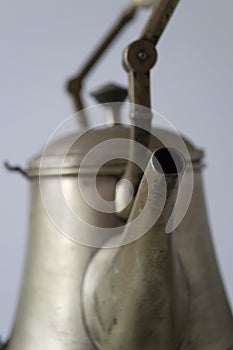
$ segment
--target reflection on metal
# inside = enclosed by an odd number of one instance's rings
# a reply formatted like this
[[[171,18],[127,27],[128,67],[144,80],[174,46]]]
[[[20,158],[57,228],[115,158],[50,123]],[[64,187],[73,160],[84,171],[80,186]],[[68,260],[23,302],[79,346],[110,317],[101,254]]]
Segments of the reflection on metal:
[[[134,106],[131,110],[131,127],[120,124],[120,108],[127,91],[109,85],[94,95],[101,102],[121,102],[116,105],[109,103],[106,108],[112,108],[110,124],[105,127],[88,130],[83,134],[72,133],[48,144],[45,152],[31,160],[27,170],[5,163],[8,170],[19,172],[30,179],[31,197],[29,241],[24,275],[17,313],[9,341],[3,347],[0,343],[0,350],[97,350],[233,350],[233,320],[220,275],[211,239],[202,184],[203,152],[173,132],[157,129],[151,133],[150,71],[156,61],[157,54],[155,47],[178,2],[173,0],[153,0],[153,11],[140,39],[132,43],[124,53],[124,65],[129,75],[129,97]],[[69,89],[75,100],[78,111],[83,107],[80,96],[81,82],[126,23],[133,18],[138,5],[151,5],[151,1],[135,0],[134,5],[126,11],[74,80],[69,82]],[[141,145],[143,152],[137,152],[137,147],[127,148],[120,141],[121,157],[114,158],[115,150],[109,147],[103,151],[112,159],[99,168],[98,159],[92,158],[82,167],[83,158],[97,146],[114,139],[125,139]],[[193,178],[194,184],[191,201],[181,225],[167,235],[168,220],[184,209],[179,201],[181,182],[183,191],[189,193]],[[92,174],[96,175],[96,192],[106,201],[110,211],[105,212],[88,204],[83,195],[87,193],[91,199],[95,195],[92,185]],[[74,239],[79,232],[85,238],[100,228],[105,229],[107,239],[96,238],[100,244],[90,246]],[[109,249],[102,249],[109,241],[120,242],[118,246],[108,244]],[[86,115],[83,111],[81,117],[83,125],[87,125]],[[77,174],[82,180],[82,190],[77,184]],[[76,221],[70,220],[70,214],[81,219]],[[144,165],[139,170],[132,162]],[[118,229],[120,235],[113,235],[114,229]],[[129,180],[132,194],[126,186]],[[141,234],[139,239],[135,238],[136,231]],[[129,203],[127,196],[126,191],[132,198]],[[184,145],[185,153],[180,148],[180,144]]]

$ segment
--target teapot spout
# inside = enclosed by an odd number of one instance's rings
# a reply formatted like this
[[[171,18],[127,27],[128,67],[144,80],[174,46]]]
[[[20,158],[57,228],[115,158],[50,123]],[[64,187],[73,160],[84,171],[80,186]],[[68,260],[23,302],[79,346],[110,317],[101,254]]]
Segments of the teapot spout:
[[[103,249],[98,252],[90,264],[86,274],[83,286],[83,312],[87,328],[94,343],[98,349],[129,350],[145,349],[150,350],[154,349],[165,350],[178,347],[182,341],[182,337],[188,306],[188,290],[186,282],[175,246],[175,231],[167,235],[166,230],[168,221],[173,211],[177,196],[179,179],[185,167],[183,157],[173,149],[160,149],[154,153],[148,165],[140,185],[126,229],[122,236],[121,246],[113,249]],[[133,243],[124,245],[129,238]],[[137,237],[140,231],[140,238]]]

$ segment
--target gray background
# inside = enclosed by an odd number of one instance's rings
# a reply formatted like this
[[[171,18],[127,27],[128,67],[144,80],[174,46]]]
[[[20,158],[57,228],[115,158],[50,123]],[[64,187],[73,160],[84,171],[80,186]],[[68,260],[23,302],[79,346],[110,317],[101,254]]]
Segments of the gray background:
[[[171,121],[178,129],[206,151],[205,187],[207,193],[210,218],[216,249],[229,298],[233,305],[233,291],[232,254],[233,245],[232,226],[232,179],[233,173],[232,154],[233,66],[233,23],[232,19],[233,7],[233,0],[183,0],[174,16],[159,45],[159,61],[153,73],[153,107]],[[42,0],[38,1],[26,0],[0,0],[0,11],[1,77],[0,81],[1,101],[1,134],[0,161],[7,159],[17,163],[23,164],[40,149],[56,126],[73,112],[71,101],[65,92],[64,85],[66,79],[74,73],[101,36],[109,27],[122,7],[127,4],[127,0],[102,0],[98,1],[60,0]],[[1,192],[0,201],[1,234],[0,267],[1,282],[0,291],[0,333],[6,338],[12,324],[18,295],[25,252],[28,215],[28,185],[22,177],[9,174],[1,166],[0,179]],[[128,79],[121,66],[121,53],[128,43],[136,39],[149,13],[144,10],[134,23],[130,25],[87,82],[86,87],[88,91],[109,79],[126,85]],[[88,105],[94,103],[88,99]]]

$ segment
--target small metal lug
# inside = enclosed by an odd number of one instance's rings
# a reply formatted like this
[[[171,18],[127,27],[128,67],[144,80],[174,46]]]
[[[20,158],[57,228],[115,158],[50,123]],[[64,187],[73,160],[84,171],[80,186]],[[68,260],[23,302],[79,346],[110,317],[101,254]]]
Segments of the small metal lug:
[[[17,165],[15,166],[10,165],[6,160],[4,163],[5,168],[9,171],[13,172],[17,172],[24,176],[24,177],[29,178],[29,176],[27,170],[22,169],[21,167]]]

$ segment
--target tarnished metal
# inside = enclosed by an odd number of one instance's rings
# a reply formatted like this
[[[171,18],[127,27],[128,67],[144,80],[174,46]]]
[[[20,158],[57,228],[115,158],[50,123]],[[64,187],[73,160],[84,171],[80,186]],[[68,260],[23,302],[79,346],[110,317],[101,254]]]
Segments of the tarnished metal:
[[[130,78],[129,96],[134,105],[131,112],[132,128],[115,123],[120,118],[114,114],[112,126],[96,128],[80,134],[74,133],[61,138],[46,146],[46,150],[30,161],[27,169],[6,164],[8,170],[19,172],[30,179],[31,199],[29,242],[23,283],[16,318],[10,339],[4,346],[0,343],[1,350],[90,350],[233,350],[233,319],[220,276],[210,234],[202,183],[203,153],[186,140],[168,131],[155,129],[151,135],[150,83],[149,73],[156,60],[156,45],[179,0],[155,0],[153,13],[144,30],[140,40],[130,45],[124,54],[124,63]],[[135,14],[135,5],[151,5],[150,1],[133,0],[134,5],[127,10],[84,67],[78,77],[70,82],[69,88],[75,99],[78,110],[83,107],[80,96],[81,82],[105,50],[123,27]],[[114,150],[107,148],[102,151],[113,159],[99,168],[98,158],[89,159],[82,167],[84,156],[97,145],[115,139],[131,140],[148,148],[148,154],[133,147],[129,150],[124,143],[118,142],[120,158],[114,159]],[[178,194],[178,180],[181,176],[183,193],[189,192],[191,182],[195,181],[190,205],[182,223],[169,235],[165,233],[170,214],[175,221],[172,210]],[[92,174],[96,175],[96,190],[108,203],[109,212],[105,212],[88,204],[83,197],[83,192],[93,198]],[[116,213],[118,206],[124,208],[126,186],[119,187],[119,181],[126,177],[134,188],[133,199],[124,212]],[[94,235],[97,228],[106,228],[104,237],[95,236],[98,245],[91,245],[88,240]],[[130,161],[143,161],[142,171],[126,161],[130,152]],[[109,241],[119,243],[117,248],[103,249]],[[83,180],[82,189],[77,185],[77,174]],[[143,211],[145,216],[136,225],[134,219],[138,218]],[[74,239],[79,232],[86,242]],[[153,218],[158,219],[147,229],[147,224]],[[122,218],[128,220],[127,229],[123,229],[125,222]],[[177,210],[183,212],[182,202]],[[118,228],[118,235],[114,234],[113,228]],[[149,162],[148,158],[152,151],[153,155]],[[134,236],[138,230],[140,238]],[[75,220],[71,220],[70,211],[73,215]],[[84,125],[86,115],[82,114]]]
[[[118,182],[117,191],[121,194],[117,197],[116,208],[120,216],[125,219],[127,218],[132,207],[133,201],[129,201],[129,197],[126,193],[131,193],[127,187],[133,185],[135,194],[144,171],[136,165],[139,160],[144,161],[145,167],[148,161],[146,150],[150,141],[151,122],[152,118],[150,88],[150,71],[156,62],[157,54],[153,44],[146,40],[140,40],[131,44],[124,52],[124,65],[129,75],[129,97],[131,104],[132,102],[130,115],[131,119],[131,138],[136,143],[132,143],[129,152],[129,161],[122,178],[128,180],[125,182]],[[139,154],[135,145],[139,143],[145,146],[145,151]],[[125,204],[129,202],[129,206]],[[122,211],[121,208],[125,208]]]
[[[105,272],[106,263],[100,271],[92,258],[98,250],[81,246],[62,235],[50,219],[42,201],[38,175],[41,155],[30,162],[29,173],[32,187],[30,238],[25,274],[17,316],[10,341],[6,348],[8,350],[40,350],[46,340],[47,350],[95,350],[90,339],[91,329],[86,329],[82,318],[81,295],[84,276],[89,263],[97,278]],[[194,167],[194,191],[191,204],[183,222],[178,228],[175,235],[176,247],[174,254],[178,254],[189,288],[188,314],[185,320],[185,327],[181,327],[182,350],[227,350],[233,343],[233,328],[232,317],[221,282],[210,237],[201,180],[202,152],[186,142]],[[98,226],[117,227],[121,221],[114,214],[110,215],[93,211],[85,202],[77,191],[76,178],[83,155],[96,144],[111,137],[130,137],[130,130],[116,125],[114,127],[96,131],[74,145],[64,166],[64,174],[63,178],[65,191],[64,195],[69,198],[85,221]],[[60,164],[64,157],[63,151],[74,136],[70,135],[52,144],[41,174],[41,186],[53,204],[58,219],[62,217],[68,229],[75,232],[79,230],[78,226],[69,227],[64,200],[58,196],[60,183]],[[140,298],[136,299],[133,291],[134,285],[127,271],[129,265],[125,264],[119,272],[125,278],[119,282],[119,291],[114,289],[114,294],[125,306],[126,314],[135,315],[135,322],[139,322],[142,311]],[[98,174],[98,190],[110,200],[114,200],[116,183],[119,176],[119,169],[124,170],[125,163],[114,163],[105,167],[106,173]],[[132,323],[124,324],[123,331],[115,343],[122,343],[123,335],[128,334],[125,341],[127,345],[134,334]],[[143,278],[156,277],[159,272],[159,268],[152,258],[148,262],[148,271],[143,273]],[[156,133],[167,144],[176,145],[176,136],[167,131],[162,130]],[[89,190],[89,171],[95,171],[95,164],[84,172],[86,184],[85,192]],[[154,328],[152,324],[150,339],[163,332],[163,328]],[[104,295],[111,315],[112,291],[109,297],[106,289]],[[122,249],[128,252],[127,259],[134,260],[134,255],[131,251],[132,244]],[[115,252],[113,249],[98,252],[99,257],[109,253],[109,260]],[[122,292],[127,288],[132,290],[133,294],[124,300]],[[155,139],[151,149],[161,147],[159,139]],[[142,349],[151,349],[146,345],[151,342],[145,336],[146,342]],[[151,310],[155,307],[153,295],[151,297]],[[111,278],[112,283],[118,283],[115,279],[115,273]],[[94,291],[90,286],[88,294],[92,295]],[[151,313],[148,321],[154,319],[155,315]],[[180,277],[179,273],[176,277],[179,286]],[[162,293],[161,298],[166,298],[167,293]],[[110,333],[107,342],[112,343]],[[114,335],[115,325],[113,321],[112,330]],[[148,194],[156,199],[152,191]],[[49,172],[53,172],[53,176],[47,176]],[[148,254],[143,259],[145,265]],[[108,286],[107,278],[103,285]],[[143,332],[137,335],[143,338]],[[118,320],[117,327],[122,327]],[[131,264],[132,271],[136,268]],[[93,321],[97,314],[92,315]],[[131,350],[130,345],[126,350]],[[161,302],[161,308],[165,307]],[[104,323],[109,321],[103,319]],[[189,183],[187,178],[187,188]]]
[[[40,350],[45,347],[49,350],[94,350],[85,329],[82,319],[81,304],[80,297],[82,282],[87,266],[96,249],[85,247],[72,241],[63,235],[55,225],[45,208],[41,194],[41,188],[45,191],[48,199],[53,203],[57,218],[62,217],[66,223],[66,232],[75,232],[79,229],[78,225],[72,226],[69,222],[66,209],[66,203],[63,196],[59,196],[60,177],[45,177],[42,179],[36,178],[31,181],[31,212],[29,244],[24,277],[17,315],[10,340],[5,349],[10,350]],[[77,192],[76,176],[69,176],[63,179],[63,183],[65,190],[64,196],[72,196],[71,203],[78,207],[82,218],[92,224],[98,226],[114,227],[118,225],[117,219],[113,214],[108,216],[91,209],[83,200],[81,194]],[[109,176],[98,179],[98,190],[110,200],[114,200],[115,177]],[[85,191],[89,190],[89,182],[87,177]]]
[[[155,49],[153,44],[152,44],[146,40],[139,40],[129,45],[129,47],[125,50],[124,55],[124,65],[126,69],[129,73],[129,97],[131,103],[149,108],[151,107],[150,84],[150,71],[155,64],[157,57],[157,53]]]
[[[233,319],[221,280],[211,239],[204,198],[201,173],[200,169],[194,173],[194,190],[190,206],[182,224],[178,227],[174,236],[167,237],[163,236],[164,241],[174,238],[174,250],[159,249],[161,241],[157,241],[156,232],[144,236],[136,242],[124,247],[100,251],[92,260],[86,275],[83,292],[84,310],[88,330],[93,342],[98,349],[121,349],[134,350],[141,349],[152,350],[156,349],[205,350],[230,350],[233,346]],[[176,271],[173,276],[180,295],[180,301],[176,302],[177,294],[174,287],[169,286],[167,291],[161,279],[165,268],[158,257],[167,253],[167,262],[174,259],[179,261],[181,272]],[[169,305],[169,300],[173,300],[173,307],[177,307],[177,313],[171,312],[170,317],[166,318],[163,313]],[[140,209],[141,195],[143,203],[143,188],[138,195],[138,200],[135,205],[135,211]],[[184,186],[188,188],[191,180],[187,176],[184,180]],[[172,330],[174,338],[168,328],[169,322],[174,319]],[[159,199],[159,195],[155,192],[155,204]],[[165,230],[158,224],[157,229]],[[154,195],[149,191],[149,199]],[[174,282],[171,274],[169,282]],[[150,177],[149,188],[153,182]],[[143,220],[141,230],[145,224]]]
[[[86,274],[83,289],[83,305],[85,321],[92,339],[96,347],[103,350],[160,349],[177,349],[182,342],[188,311],[188,302],[189,296],[188,286],[176,250],[175,233],[166,234],[167,221],[173,209],[176,200],[177,192],[178,174],[184,170],[184,162],[181,156],[174,150],[161,149],[152,156],[141,183],[129,220],[131,224],[123,234],[122,243],[124,245],[124,236],[134,236],[136,228],[132,221],[141,213],[148,201],[146,216],[140,223],[140,231],[145,232],[148,222],[159,213],[161,205],[163,209],[159,217],[149,231],[134,243],[116,249],[100,251],[93,259]],[[165,199],[164,192],[165,187],[167,191]],[[167,155],[172,153],[172,159]],[[162,171],[157,164],[161,165]]]
[[[154,4],[151,16],[150,17],[141,35],[141,38],[144,39],[148,40],[154,44],[155,45],[157,44],[169,21],[174,11],[180,0],[154,0]]]
[[[46,156],[42,153],[30,160],[29,165],[26,169],[19,167],[28,178],[32,179],[36,177],[55,177],[76,175],[80,173],[80,166],[85,155],[93,148],[97,145],[108,140],[122,138],[131,140],[131,128],[116,124],[106,129],[100,128],[94,128],[80,136],[77,132],[63,137],[48,145],[46,152]],[[122,155],[123,159],[113,159],[110,163],[104,164],[98,172],[98,176],[113,176],[117,178],[124,172],[126,165],[126,160],[128,156],[129,150],[124,148],[119,142],[119,151]],[[165,143],[171,146],[176,146],[179,150],[179,144],[177,144],[177,136],[166,130],[157,128],[152,130],[152,133],[158,136],[151,138],[149,148],[152,152],[156,149],[162,147],[161,140]],[[203,151],[194,147],[186,138],[185,143],[194,167],[199,170],[200,166],[199,162],[203,157]],[[84,175],[95,174],[98,164],[92,163],[87,165],[82,171]],[[69,147],[69,151],[66,155],[67,149]]]
[[[133,202],[129,200],[129,196],[130,192],[128,186],[133,184],[135,194],[144,171],[136,165],[138,157],[145,159],[145,165],[148,159],[145,152],[138,155],[135,146],[138,142],[147,147],[149,143],[152,115],[150,110],[151,106],[150,85],[150,71],[156,62],[157,57],[157,53],[154,46],[156,45],[171,17],[179,1],[180,0],[155,0],[152,13],[146,25],[140,40],[134,42],[128,46],[124,53],[123,62],[125,68],[128,72],[129,76],[129,97],[132,104],[131,119],[132,123],[131,132],[131,137],[135,142],[131,147],[129,161],[122,178],[128,180],[124,182],[120,181],[117,190],[120,194],[118,202],[116,205],[117,209],[119,208],[118,213],[122,218],[126,219],[130,212]],[[143,111],[142,107],[147,107]],[[122,206],[125,210],[121,210]]]

